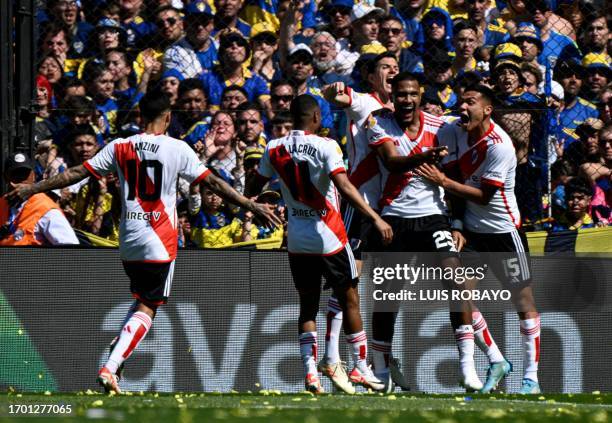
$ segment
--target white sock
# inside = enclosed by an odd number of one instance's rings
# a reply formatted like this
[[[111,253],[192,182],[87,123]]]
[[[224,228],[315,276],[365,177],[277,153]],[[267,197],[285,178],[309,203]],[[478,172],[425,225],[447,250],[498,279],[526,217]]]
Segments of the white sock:
[[[472,324],[474,331],[475,343],[488,357],[490,363],[495,363],[502,362],[505,360],[501,352],[492,337],[488,329],[488,326],[486,321],[480,312],[472,312]]]
[[[461,371],[463,375],[467,375],[473,371],[475,372],[474,355],[474,332],[471,325],[462,325],[455,330],[455,338],[459,353]]]
[[[538,378],[537,374],[540,354],[540,320],[539,316],[537,318],[522,320],[520,320],[520,330],[523,342],[523,354],[524,378],[530,379],[538,383]]]
[[[316,363],[317,359],[317,332],[305,332],[299,335],[300,351],[303,363],[305,375],[310,374],[317,375],[317,367]]]
[[[391,353],[392,346],[390,342],[381,341],[375,340],[371,340],[372,360],[375,374],[379,375],[383,375],[388,374],[389,370],[389,361]]]
[[[148,332],[152,324],[151,318],[145,312],[134,312],[123,327],[118,341],[105,366],[108,370],[114,374],[122,363],[129,357]]]
[[[363,372],[367,370],[367,337],[365,331],[362,331],[352,334],[346,336],[346,340],[350,347],[354,364],[358,369]]]
[[[325,360],[328,364],[332,364],[340,362],[339,345],[340,332],[342,328],[343,318],[343,314],[336,298],[330,297],[328,301],[327,324],[325,341],[326,339],[325,348]]]

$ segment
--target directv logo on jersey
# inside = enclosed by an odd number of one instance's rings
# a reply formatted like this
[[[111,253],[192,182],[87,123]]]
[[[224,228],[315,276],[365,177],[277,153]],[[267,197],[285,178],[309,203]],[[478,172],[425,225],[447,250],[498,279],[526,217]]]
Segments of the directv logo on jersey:
[[[319,210],[309,209],[303,209],[291,208],[292,212],[291,216],[296,217],[317,217],[321,216],[322,217],[326,215],[328,210],[324,209]]]
[[[149,221],[154,220],[152,221],[157,221],[160,219],[161,213],[162,212],[156,211],[152,212],[127,212],[125,218],[129,220],[140,220]]]

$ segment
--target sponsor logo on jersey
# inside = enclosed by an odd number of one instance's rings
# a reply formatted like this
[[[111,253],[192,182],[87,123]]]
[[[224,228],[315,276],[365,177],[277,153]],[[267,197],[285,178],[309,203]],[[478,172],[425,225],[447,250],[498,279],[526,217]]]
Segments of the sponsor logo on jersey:
[[[161,214],[162,213],[158,211],[148,212],[144,212],[128,211],[125,218],[129,220],[158,221],[160,218]]]
[[[311,209],[303,209],[291,207],[291,216],[294,217],[321,217],[326,215],[328,210],[324,209],[319,210]]]

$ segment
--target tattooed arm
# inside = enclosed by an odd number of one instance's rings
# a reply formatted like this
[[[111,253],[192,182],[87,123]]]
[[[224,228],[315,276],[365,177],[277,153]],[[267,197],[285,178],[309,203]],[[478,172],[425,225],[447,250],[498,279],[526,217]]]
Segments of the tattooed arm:
[[[271,224],[271,226],[278,226],[283,225],[281,221],[267,205],[256,202],[247,198],[239,193],[226,182],[222,179],[210,173],[202,182],[214,192],[226,200],[230,203],[235,204],[264,218],[265,221]]]
[[[52,177],[34,184],[23,183],[17,184],[11,184],[14,189],[7,194],[7,198],[9,202],[18,202],[27,200],[30,197],[35,194],[69,186],[84,179],[90,175],[89,171],[82,165],[77,165],[79,166],[72,167],[63,172]]]

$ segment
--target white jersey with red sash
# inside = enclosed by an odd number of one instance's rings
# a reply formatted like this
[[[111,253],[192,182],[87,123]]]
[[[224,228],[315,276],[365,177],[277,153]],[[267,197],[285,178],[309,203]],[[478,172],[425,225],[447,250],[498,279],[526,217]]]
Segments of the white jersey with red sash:
[[[381,162],[380,166],[382,194],[378,204],[382,216],[396,216],[404,218],[415,218],[437,214],[447,214],[443,190],[436,185],[410,171],[402,173],[390,173]],[[420,128],[415,138],[411,138],[400,128],[395,119],[393,113],[387,110],[383,110],[373,114],[368,125],[368,137],[370,148],[375,149],[386,142],[394,142],[400,155],[407,156],[417,154],[439,145],[438,138],[438,132],[445,123],[442,119],[419,110]]]
[[[195,153],[185,142],[163,135],[156,135],[143,133],[124,139],[117,139],[106,146],[95,156],[83,164],[97,178],[116,171],[120,181],[122,204],[122,216],[120,226],[120,249],[122,261],[169,262],[176,258],[178,240],[176,208],[176,191],[178,176],[182,177],[191,183],[197,183],[206,177],[210,172],[201,162]]]
[[[462,182],[467,185],[479,188],[486,184],[491,185],[498,188],[488,205],[481,205],[467,200],[464,225],[468,231],[483,233],[504,233],[511,232],[520,227],[520,215],[514,191],[517,160],[514,146],[510,137],[502,128],[491,122],[490,128],[480,140],[470,145],[467,132],[457,124],[448,124],[440,133],[440,141],[450,149],[446,166],[458,166],[461,176]]]
[[[384,108],[384,105],[375,93],[363,94],[347,88],[347,93],[350,99],[350,104],[344,108],[348,121],[347,136],[347,152],[349,167],[349,178],[369,205],[376,208],[380,194],[380,174],[377,153],[368,147],[367,129],[365,125],[371,113]]]
[[[293,130],[285,137],[272,140],[267,144],[265,152],[260,162],[258,172],[267,179],[276,174],[280,177],[282,194],[288,210],[288,252],[299,254],[330,255],[342,251],[347,241],[347,237],[339,209],[339,200],[337,191],[331,179],[332,175],[345,171],[342,154],[339,146],[334,140],[317,136],[303,131]]]

